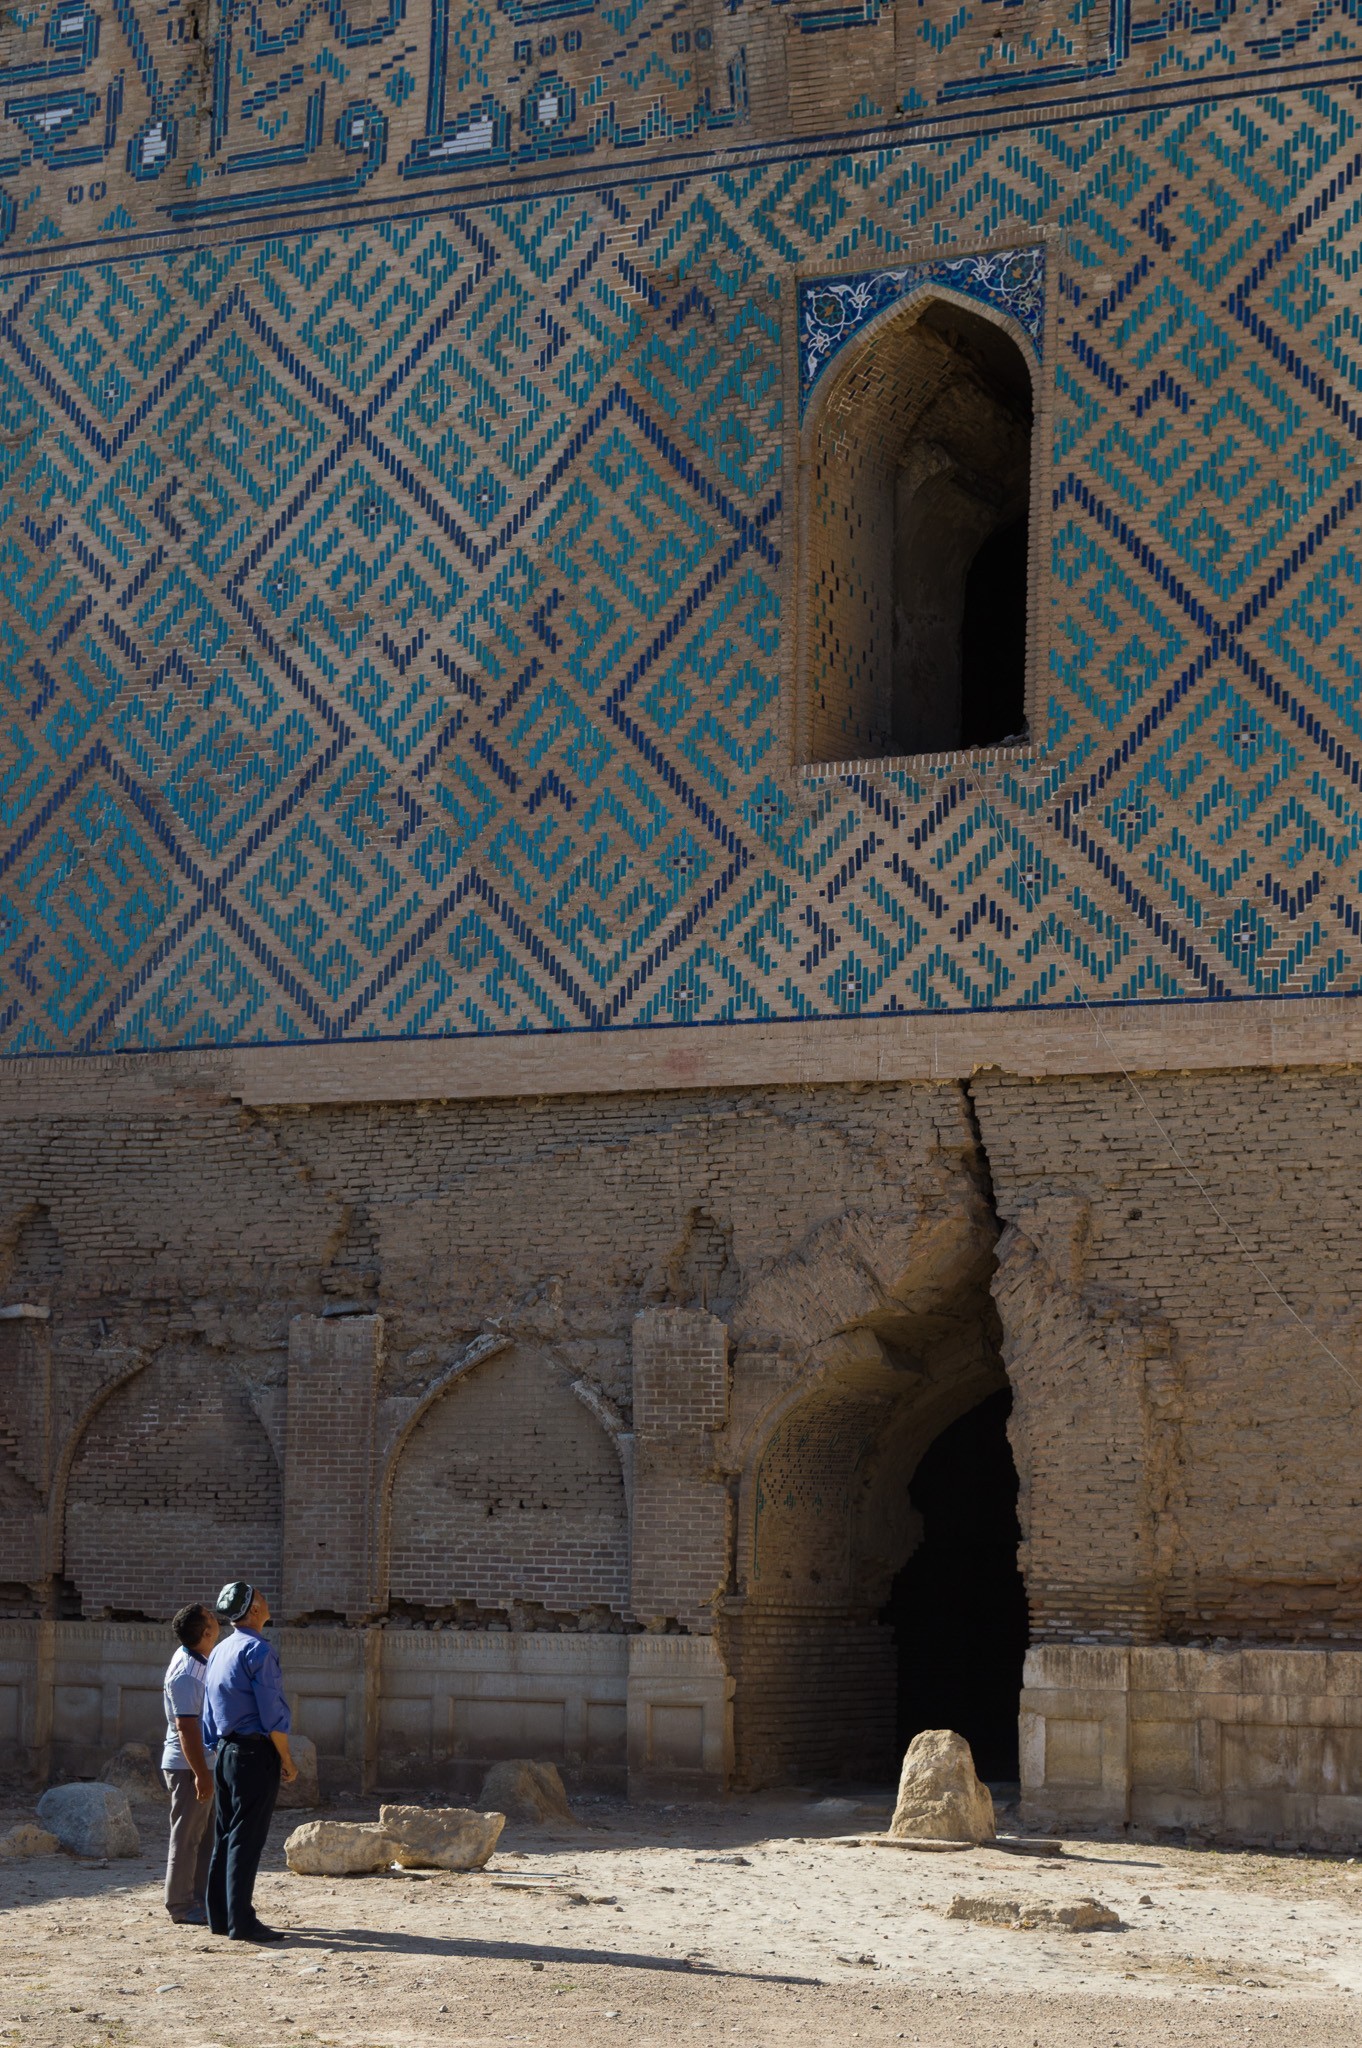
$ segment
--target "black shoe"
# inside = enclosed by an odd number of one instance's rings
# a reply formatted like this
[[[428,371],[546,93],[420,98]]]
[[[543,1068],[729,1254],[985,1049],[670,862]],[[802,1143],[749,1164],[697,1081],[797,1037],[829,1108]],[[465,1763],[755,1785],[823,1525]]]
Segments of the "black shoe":
[[[229,1938],[229,1929],[225,1926],[214,1926],[211,1921],[207,1921],[208,1929],[211,1934],[220,1938]]]
[[[235,1935],[229,1938],[255,1944],[270,1944],[282,1942],[288,1938],[284,1932],[267,1926],[261,1922],[256,1922],[250,1931],[241,1935]]]

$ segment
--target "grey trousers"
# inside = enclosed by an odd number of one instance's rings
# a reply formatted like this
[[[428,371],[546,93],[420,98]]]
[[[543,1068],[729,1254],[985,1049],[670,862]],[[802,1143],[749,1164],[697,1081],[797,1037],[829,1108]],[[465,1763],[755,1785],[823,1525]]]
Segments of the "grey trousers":
[[[189,1770],[165,1770],[162,1775],[171,1797],[169,1848],[165,1892],[166,1910],[173,1915],[204,1908],[207,1877],[213,1843],[214,1799],[201,1802],[196,1797],[193,1775]]]

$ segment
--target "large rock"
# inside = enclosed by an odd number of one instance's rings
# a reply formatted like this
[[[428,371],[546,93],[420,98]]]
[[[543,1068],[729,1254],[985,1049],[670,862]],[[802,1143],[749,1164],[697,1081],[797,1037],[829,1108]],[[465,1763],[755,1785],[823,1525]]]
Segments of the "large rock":
[[[1036,1929],[1084,1933],[1122,1929],[1118,1915],[1093,1897],[1084,1897],[1066,1905],[1058,1905],[1048,1902],[976,1894],[954,1896],[946,1910],[946,1918],[1027,1930]]]
[[[56,1854],[61,1846],[57,1836],[30,1823],[20,1823],[0,1837],[0,1862]]]
[[[109,1784],[79,1782],[52,1787],[44,1793],[37,1806],[38,1818],[63,1846],[78,1856],[103,1859],[138,1855],[141,1846],[125,1792]]]
[[[479,1804],[520,1822],[579,1825],[568,1802],[558,1769],[553,1765],[526,1760],[512,1760],[496,1764],[485,1777],[479,1796]]]
[[[100,1781],[124,1793],[129,1800],[147,1800],[166,1804],[169,1794],[157,1762],[147,1745],[129,1742],[121,1747],[100,1772]]]
[[[315,1808],[321,1805],[316,1747],[311,1740],[303,1736],[290,1736],[290,1753],[297,1770],[297,1778],[290,1784],[281,1784],[276,1804],[278,1808],[286,1810]]]
[[[284,1847],[287,1866],[295,1875],[346,1876],[367,1874],[388,1868],[396,1858],[395,1844],[381,1825],[325,1820],[302,1824],[287,1837]]]
[[[482,1812],[471,1809],[385,1805],[380,1807],[379,1829],[394,1843],[394,1860],[406,1868],[435,1868],[460,1871],[484,1867],[491,1856],[505,1825],[506,1817],[501,1811]]]
[[[995,1839],[995,1819],[991,1794],[976,1776],[971,1750],[963,1737],[949,1730],[927,1730],[914,1737],[905,1757],[889,1834],[900,1837],[982,1843]]]

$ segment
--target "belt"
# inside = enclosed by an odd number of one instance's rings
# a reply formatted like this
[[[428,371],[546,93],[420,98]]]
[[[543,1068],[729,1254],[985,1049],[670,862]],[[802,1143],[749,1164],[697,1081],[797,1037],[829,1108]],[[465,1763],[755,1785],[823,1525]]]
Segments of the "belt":
[[[228,1744],[265,1746],[272,1747],[271,1738],[264,1734],[230,1732],[221,1738],[222,1747]]]

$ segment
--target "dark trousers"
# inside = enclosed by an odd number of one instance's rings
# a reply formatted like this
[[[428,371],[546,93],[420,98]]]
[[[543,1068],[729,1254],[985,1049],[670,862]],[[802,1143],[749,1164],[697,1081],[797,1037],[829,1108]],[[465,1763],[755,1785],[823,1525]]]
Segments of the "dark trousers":
[[[218,1750],[215,1766],[216,1818],[213,1852],[208,1877],[206,1903],[209,1925],[214,1933],[240,1938],[250,1934],[256,1923],[252,1894],[280,1784],[281,1760],[273,1744],[267,1739],[225,1740]]]

